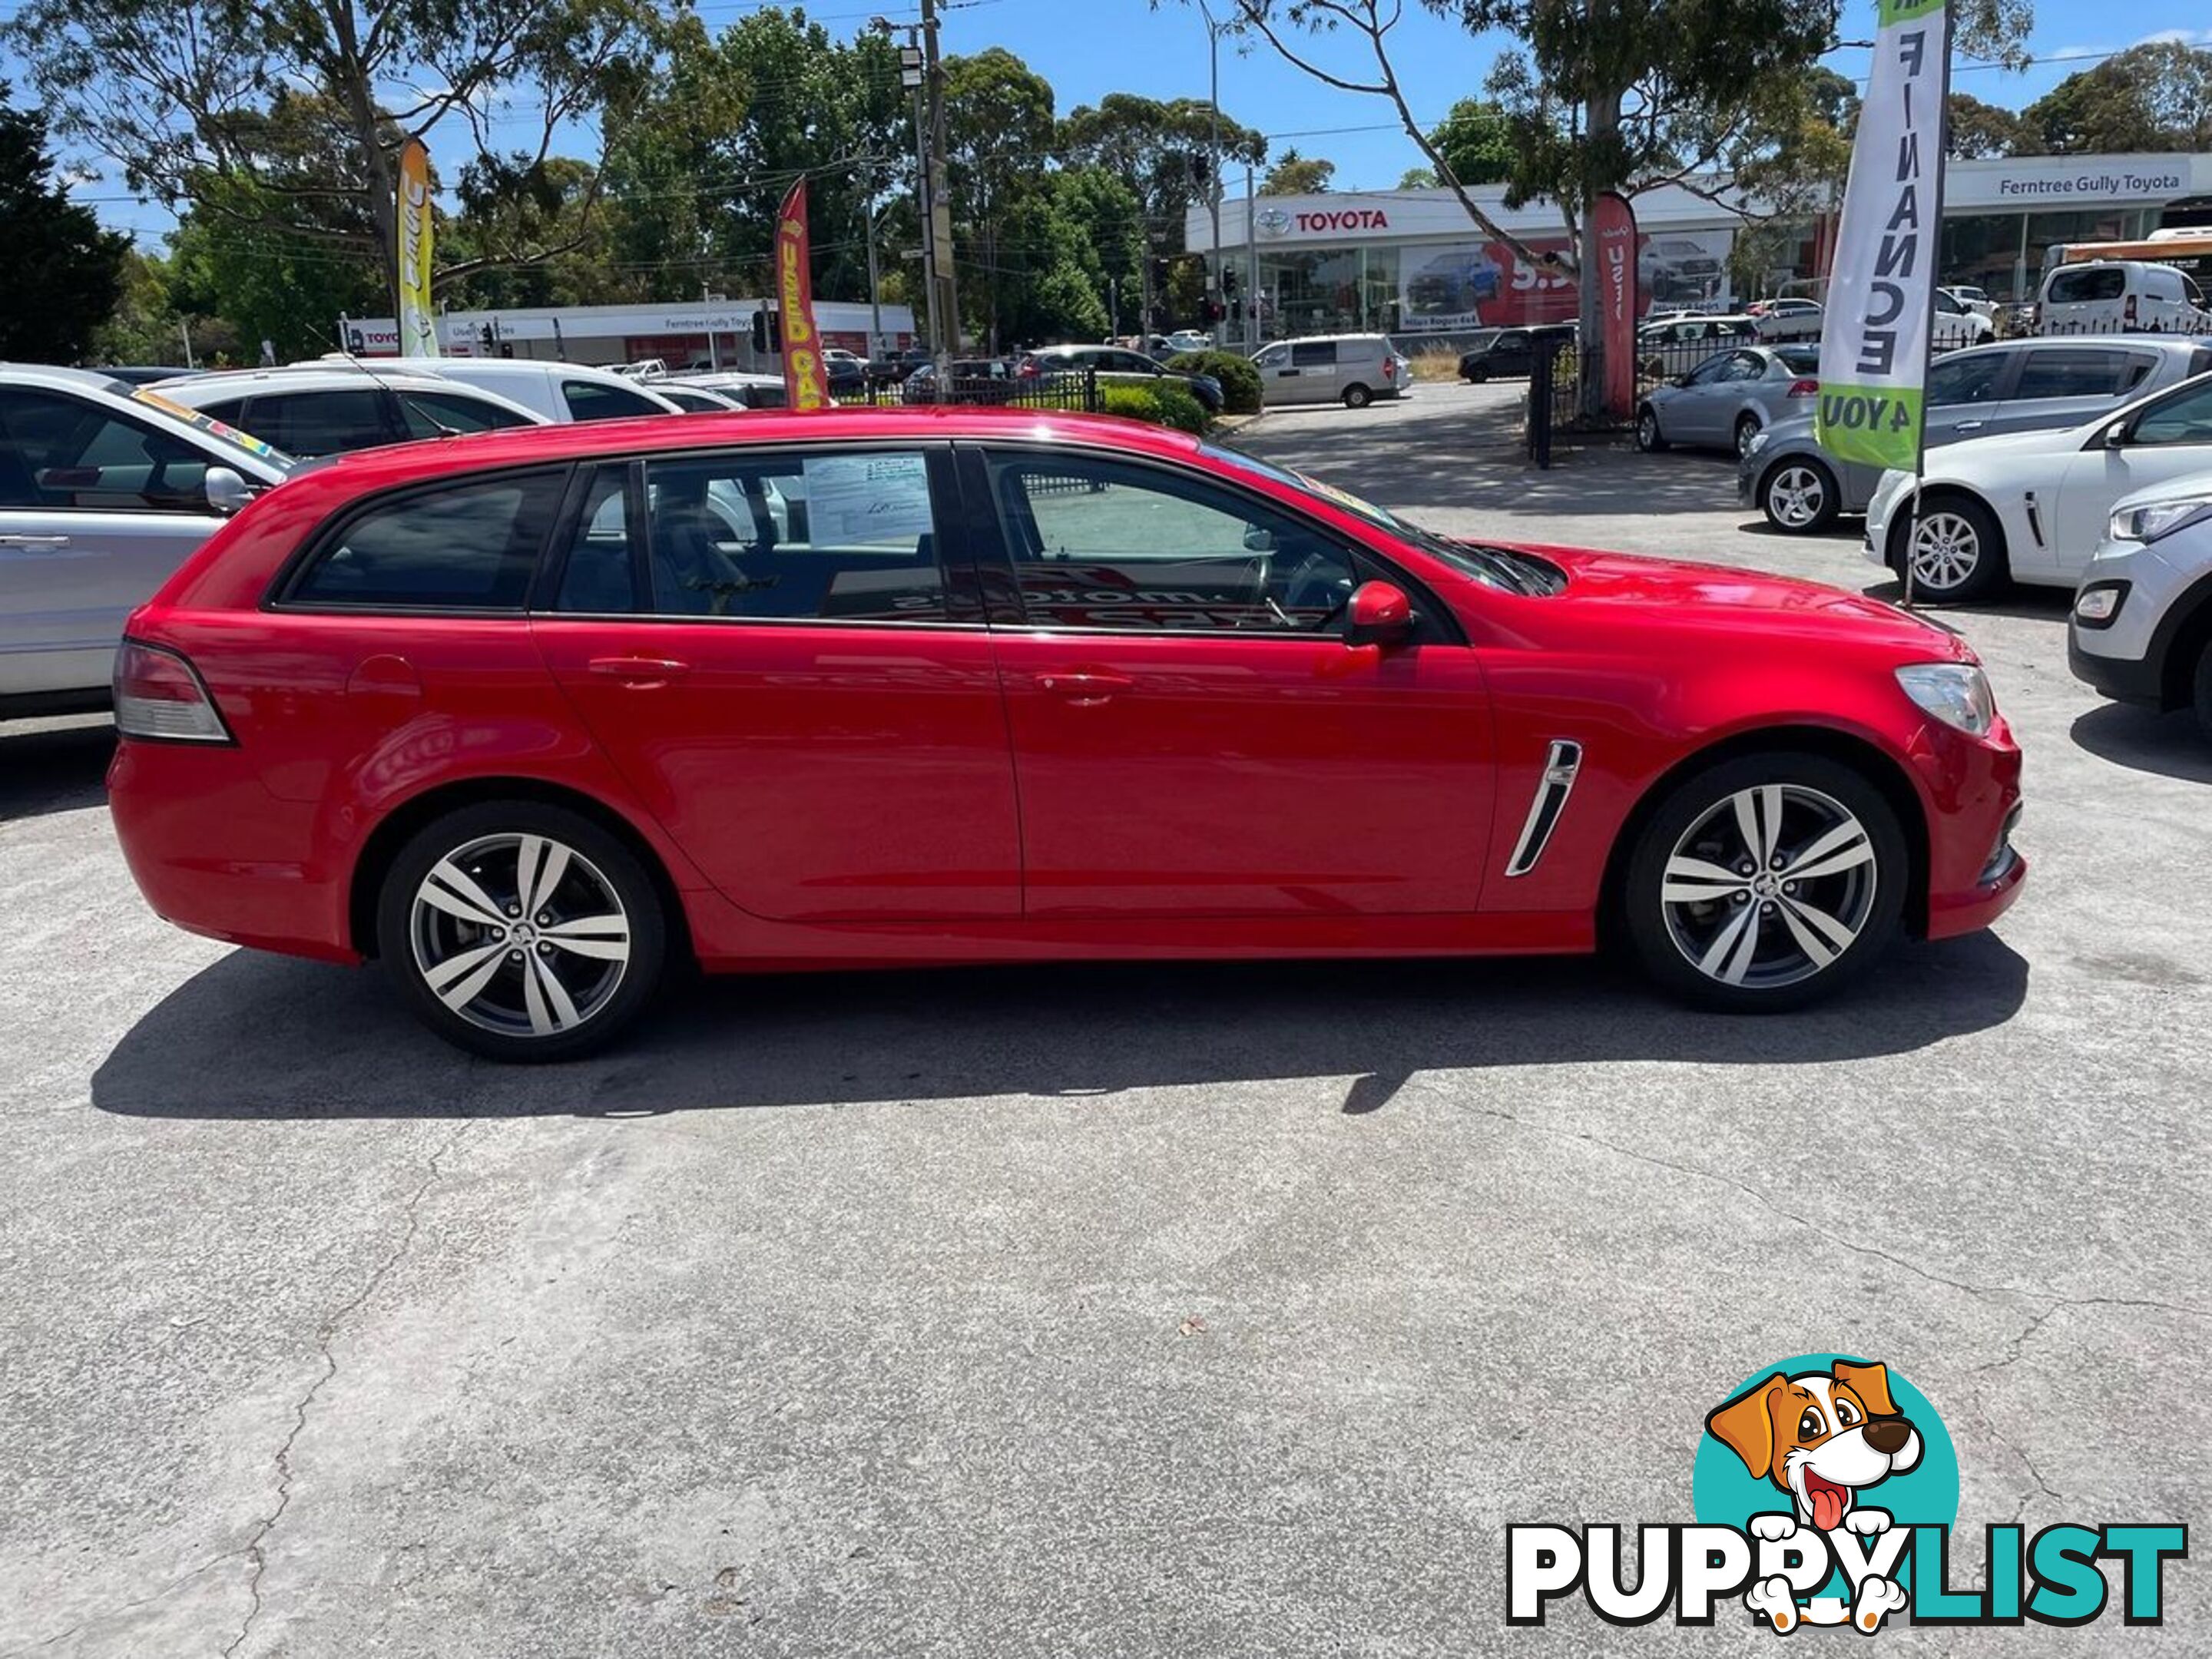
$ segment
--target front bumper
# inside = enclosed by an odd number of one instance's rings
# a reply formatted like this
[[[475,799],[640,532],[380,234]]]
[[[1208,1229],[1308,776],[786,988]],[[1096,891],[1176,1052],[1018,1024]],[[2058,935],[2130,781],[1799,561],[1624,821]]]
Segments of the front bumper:
[[[1930,940],[1953,937],[1987,927],[2011,906],[2026,877],[2027,863],[2012,846],[2011,837],[2022,813],[2021,755],[2001,716],[1987,738],[1978,739],[1936,724],[1925,727],[1913,745],[1912,758],[1929,803],[1929,896],[1924,933]]]
[[[2068,665],[2073,675],[2104,696],[2117,701],[2160,708],[2166,704],[2160,664],[2142,659],[2105,656],[2085,648],[2081,628],[2069,621],[2068,644]]]

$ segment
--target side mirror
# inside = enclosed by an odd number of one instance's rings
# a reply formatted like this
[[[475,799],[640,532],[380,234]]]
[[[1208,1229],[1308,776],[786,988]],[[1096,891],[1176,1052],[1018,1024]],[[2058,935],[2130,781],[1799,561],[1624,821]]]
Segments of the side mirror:
[[[1395,643],[1411,635],[1415,621],[1408,596],[1393,583],[1371,580],[1357,587],[1348,601],[1344,635],[1347,646]]]
[[[1268,554],[1276,550],[1276,539],[1272,532],[1259,526],[1248,524],[1243,534],[1243,545],[1247,551],[1257,554]]]
[[[2128,422],[2124,420],[2116,420],[2106,428],[2101,435],[2101,442],[2106,448],[2117,449],[2125,447],[2128,434]]]
[[[209,505],[215,513],[224,517],[233,516],[250,502],[254,493],[241,475],[231,468],[214,465],[207,468],[204,477],[204,491]]]

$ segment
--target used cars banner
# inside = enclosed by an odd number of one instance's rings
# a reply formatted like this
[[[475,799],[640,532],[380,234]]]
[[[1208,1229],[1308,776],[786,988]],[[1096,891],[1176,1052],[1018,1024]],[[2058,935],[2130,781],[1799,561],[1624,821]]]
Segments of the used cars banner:
[[[825,364],[813,314],[805,179],[795,181],[781,205],[776,232],[777,286],[781,317],[783,369],[788,407],[810,412],[830,408]]]
[[[1917,471],[1922,451],[1924,394],[1942,207],[1942,130],[1948,80],[1948,16],[1945,0],[1880,0],[1878,31],[1869,89],[1858,120],[1827,302],[1820,356],[1816,429],[1820,444],[1837,457],[1887,468]]]
[[[436,357],[441,355],[432,297],[432,221],[427,148],[419,137],[410,137],[402,146],[396,194],[399,348],[401,356]]]

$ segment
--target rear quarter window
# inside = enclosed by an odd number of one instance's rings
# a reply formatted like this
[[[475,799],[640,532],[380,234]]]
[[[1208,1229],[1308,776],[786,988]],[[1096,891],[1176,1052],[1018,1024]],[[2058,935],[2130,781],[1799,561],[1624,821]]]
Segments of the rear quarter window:
[[[313,609],[519,611],[524,607],[546,538],[557,514],[568,473],[564,469],[457,482],[383,497],[350,513],[317,543],[282,595],[286,604]]]

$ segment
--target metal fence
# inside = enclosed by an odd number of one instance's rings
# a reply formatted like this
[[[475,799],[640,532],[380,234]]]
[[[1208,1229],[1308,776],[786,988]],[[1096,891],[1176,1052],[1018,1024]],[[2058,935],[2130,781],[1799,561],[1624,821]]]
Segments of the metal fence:
[[[1023,376],[1015,374],[957,374],[946,381],[943,398],[938,396],[934,374],[921,372],[902,383],[874,386],[836,394],[840,406],[920,406],[939,402],[966,406],[1000,406],[1091,413],[1099,413],[1103,408],[1103,391],[1095,368]]]

